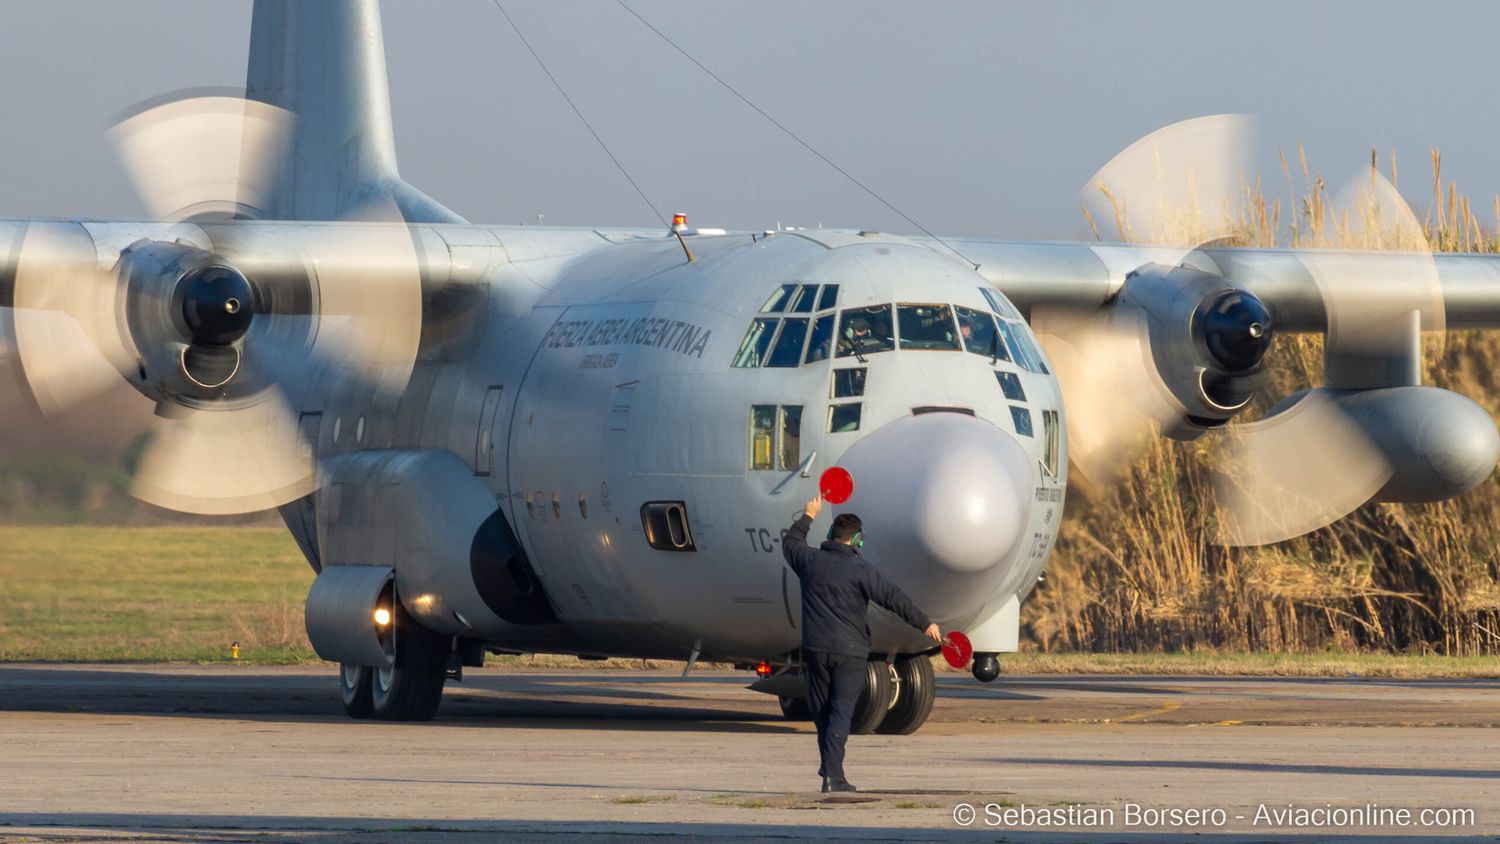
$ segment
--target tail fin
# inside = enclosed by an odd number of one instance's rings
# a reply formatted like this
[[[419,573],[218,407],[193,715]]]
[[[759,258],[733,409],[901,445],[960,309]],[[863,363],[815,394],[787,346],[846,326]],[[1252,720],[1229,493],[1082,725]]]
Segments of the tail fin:
[[[392,201],[408,222],[463,223],[459,216],[398,178],[378,0],[255,0],[246,90],[246,97],[285,109],[297,115],[292,141],[266,212],[273,220],[334,220],[358,216],[374,202]]]

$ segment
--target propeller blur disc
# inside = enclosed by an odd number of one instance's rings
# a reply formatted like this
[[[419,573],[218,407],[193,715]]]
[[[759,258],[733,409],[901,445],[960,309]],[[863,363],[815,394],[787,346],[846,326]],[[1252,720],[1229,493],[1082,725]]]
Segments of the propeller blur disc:
[[[285,110],[238,95],[178,96],[130,115],[111,129],[109,135],[136,190],[153,218],[179,220],[206,215],[228,217],[262,217],[280,172],[278,166],[288,146],[295,115]]]
[[[133,484],[132,493],[142,501],[181,512],[212,515],[248,513],[275,507],[311,493],[316,486],[316,468],[311,445],[302,438],[297,428],[297,416],[275,390],[267,390],[241,406],[178,410],[156,420],[151,440]]]
[[[1147,328],[1133,311],[1101,312],[1085,315],[1039,306],[1033,310],[1032,325],[1058,379],[1068,413],[1068,459],[1089,484],[1104,486],[1118,481],[1131,464],[1140,458],[1159,429],[1177,414],[1167,388],[1162,381],[1151,355]]]
[[[102,266],[92,236],[81,226],[69,223],[33,223],[27,227],[16,268],[12,313],[15,351],[28,387],[38,406],[48,414],[60,413],[116,385],[134,365],[123,338],[123,316],[117,312],[116,277],[112,266]]]
[[[1227,457],[1216,476],[1216,491],[1220,509],[1220,543],[1235,546],[1260,545],[1284,540],[1319,529],[1354,511],[1377,493],[1391,478],[1394,470],[1383,453],[1325,390],[1314,390],[1303,394],[1284,410],[1258,422],[1234,426],[1228,434]]]
[[[1133,143],[1092,176],[1081,192],[1082,202],[1101,233],[1113,226],[1120,241],[1194,246],[1232,234],[1233,210],[1243,191],[1253,126],[1250,116],[1238,114],[1222,114],[1196,118],[1168,125]]]

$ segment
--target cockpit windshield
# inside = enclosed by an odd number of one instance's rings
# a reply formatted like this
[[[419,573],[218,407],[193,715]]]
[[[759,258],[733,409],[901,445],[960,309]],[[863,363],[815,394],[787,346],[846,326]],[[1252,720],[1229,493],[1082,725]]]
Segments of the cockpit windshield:
[[[1020,312],[996,288],[979,288],[992,310],[941,303],[912,303],[882,304],[836,311],[839,285],[778,284],[752,321],[733,361],[735,368],[794,367],[833,358],[859,357],[898,348],[907,350],[963,351],[991,359],[992,363],[1006,362],[1027,371],[1045,374],[1048,367]]]
[[[838,334],[838,357],[868,354],[892,350],[895,346],[890,304],[842,311]]]
[[[926,350],[959,350],[958,336],[950,306],[945,305],[898,304],[898,319],[900,335],[900,348]]]

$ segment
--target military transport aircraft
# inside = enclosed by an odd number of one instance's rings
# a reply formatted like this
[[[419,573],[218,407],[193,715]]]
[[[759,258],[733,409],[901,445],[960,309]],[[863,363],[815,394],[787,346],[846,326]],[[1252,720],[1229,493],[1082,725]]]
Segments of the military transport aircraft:
[[[1422,343],[1444,327],[1500,328],[1500,258],[1429,255],[1409,210],[1373,173],[1360,201],[1381,209],[1371,233],[1394,232],[1405,252],[1236,249],[1201,231],[1184,247],[897,236],[866,230],[700,231],[679,217],[669,230],[475,226],[401,180],[396,167],[377,2],[256,0],[246,90],[174,97],[144,106],[113,130],[122,158],[155,217],[152,221],[22,220],[0,222],[0,295],[18,373],[45,413],[77,406],[124,381],[155,407],[154,434],[133,487],[143,501],[189,513],[234,514],[277,508],[317,575],[305,605],[310,642],[339,672],[348,715],[398,720],[431,719],[446,683],[493,651],[731,661],[763,675],[752,687],[778,696],[788,717],[804,716],[798,672],[799,589],[781,557],[781,532],[834,466],[854,480],[847,507],[865,518],[867,556],[946,629],[967,632],[977,679],[994,679],[1000,653],[1017,650],[1019,607],[1041,575],[1057,535],[1070,470],[1104,484],[1147,435],[1223,438],[1225,543],[1272,543],[1325,525],[1370,500],[1433,501],[1463,494],[1489,477],[1500,453],[1495,421],[1468,398],[1420,384]],[[925,721],[935,696],[929,640],[873,607],[874,650],[855,730],[910,733]],[[1160,162],[1233,146],[1238,119],[1221,116],[1172,126],[1124,152],[1101,172],[1122,223],[1144,229],[1172,197]],[[1261,422],[1230,425],[1254,397],[1273,332],[1325,333],[1326,382],[1289,397]]]

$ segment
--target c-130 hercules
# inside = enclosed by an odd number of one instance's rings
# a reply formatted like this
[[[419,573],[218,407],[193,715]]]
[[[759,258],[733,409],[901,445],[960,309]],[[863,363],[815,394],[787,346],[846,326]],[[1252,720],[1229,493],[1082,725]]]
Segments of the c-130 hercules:
[[[965,630],[975,647],[974,676],[994,680],[998,653],[1017,650],[1019,607],[1042,573],[1058,531],[1070,465],[1096,483],[1109,480],[1147,433],[1224,438],[1224,542],[1272,542],[1328,524],[1369,500],[1434,501],[1463,494],[1488,478],[1500,453],[1495,421],[1468,398],[1419,384],[1422,341],[1444,327],[1500,327],[1500,260],[1427,254],[1406,206],[1372,175],[1364,203],[1385,210],[1371,234],[1394,231],[1405,253],[1226,248],[1199,234],[1195,248],[895,236],[873,232],[580,229],[472,225],[398,178],[376,0],[256,0],[246,92],[170,99],[142,110],[114,130],[124,160],[157,221],[0,221],[0,282],[13,363],[43,411],[59,412],[125,380],[157,406],[156,432],[134,484],[142,500],[189,513],[232,514],[277,507],[317,575],[305,608],[308,636],[320,656],[337,663],[349,715],[415,721],[433,717],[445,683],[491,651],[716,660],[757,666],[789,718],[800,715],[798,588],[783,562],[779,535],[829,466],[852,475],[869,559],[947,630]],[[934,694],[929,640],[872,607],[874,651],[854,731],[912,732],[928,717]],[[1238,121],[1216,118],[1175,125],[1129,149],[1102,171],[1123,221],[1144,229],[1172,200],[1157,162],[1233,146]],[[1326,384],[1289,397],[1263,422],[1230,426],[1257,388],[1273,331],[1326,333]],[[1213,191],[1198,173],[1195,200]]]

